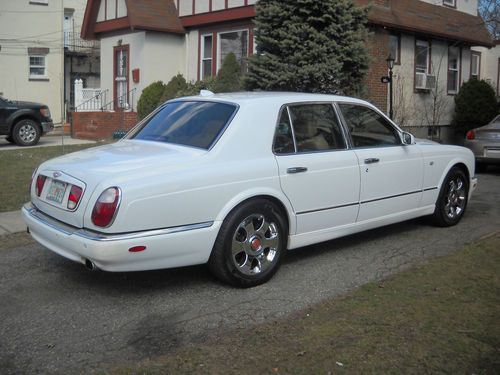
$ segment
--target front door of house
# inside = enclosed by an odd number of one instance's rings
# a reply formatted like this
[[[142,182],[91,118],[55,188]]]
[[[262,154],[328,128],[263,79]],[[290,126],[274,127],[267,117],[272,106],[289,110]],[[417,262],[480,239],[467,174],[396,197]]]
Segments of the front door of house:
[[[129,83],[128,80],[129,75],[128,71],[129,61],[129,45],[119,46],[114,48],[114,101],[115,109],[125,109],[129,107],[128,100],[128,87]]]

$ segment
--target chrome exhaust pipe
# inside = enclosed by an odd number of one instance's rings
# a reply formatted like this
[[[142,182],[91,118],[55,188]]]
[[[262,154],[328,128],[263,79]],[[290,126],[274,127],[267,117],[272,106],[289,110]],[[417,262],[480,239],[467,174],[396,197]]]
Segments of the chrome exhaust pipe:
[[[85,259],[85,266],[88,270],[93,271],[97,271],[98,269],[98,268],[91,260],[87,259]]]

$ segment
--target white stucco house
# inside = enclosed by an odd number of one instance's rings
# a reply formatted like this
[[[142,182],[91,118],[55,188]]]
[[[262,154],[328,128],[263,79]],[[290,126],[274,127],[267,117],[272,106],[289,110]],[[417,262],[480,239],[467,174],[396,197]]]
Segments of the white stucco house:
[[[60,125],[66,117],[65,102],[70,102],[72,81],[77,77],[83,77],[91,86],[99,86],[99,42],[82,40],[80,33],[86,3],[79,0],[38,0],[22,1],[0,0],[0,93],[8,99],[15,100],[41,102],[49,106],[55,125]]]
[[[167,82],[179,72],[189,80],[195,80],[216,74],[224,57],[230,52],[234,52],[245,70],[247,57],[256,52],[253,32],[256,0],[89,0],[82,28],[82,38],[101,40],[101,86],[115,98],[115,107],[135,105],[144,87],[157,80]],[[454,107],[454,98],[463,82],[471,77],[471,47],[492,48],[494,44],[482,20],[478,15],[478,0],[354,0],[358,5],[369,6],[369,27],[371,32],[367,43],[372,59],[369,73],[366,78],[367,99],[388,112],[388,85],[381,83],[380,77],[387,75],[387,58],[390,53],[395,59],[394,76],[394,116],[397,122],[420,137],[448,140],[453,132],[450,128]]]

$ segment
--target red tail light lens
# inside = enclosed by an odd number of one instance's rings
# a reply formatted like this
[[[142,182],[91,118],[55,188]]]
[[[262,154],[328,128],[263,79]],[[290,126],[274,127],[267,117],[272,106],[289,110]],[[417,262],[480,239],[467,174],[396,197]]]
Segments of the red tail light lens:
[[[119,188],[115,187],[112,187],[105,190],[99,197],[94,207],[91,217],[93,224],[100,227],[107,227],[111,225],[113,221],[118,208],[119,203],[121,196],[121,192]]]
[[[475,134],[474,130],[471,130],[467,132],[466,136],[467,140],[474,140],[475,138]]]
[[[38,175],[36,182],[36,194],[39,198],[40,196],[42,191],[46,180],[46,176],[40,175]]]
[[[69,197],[68,199],[67,208],[71,210],[74,210],[77,206],[81,197],[83,191],[80,187],[73,185],[70,191]]]

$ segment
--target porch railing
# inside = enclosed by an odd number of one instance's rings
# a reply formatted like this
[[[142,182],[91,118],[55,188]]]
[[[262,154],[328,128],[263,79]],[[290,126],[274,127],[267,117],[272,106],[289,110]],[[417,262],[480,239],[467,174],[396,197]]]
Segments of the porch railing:
[[[135,93],[137,89],[134,88],[106,103],[102,106],[103,110],[109,111],[114,110],[119,110],[134,111],[134,105],[135,101],[134,99]]]

